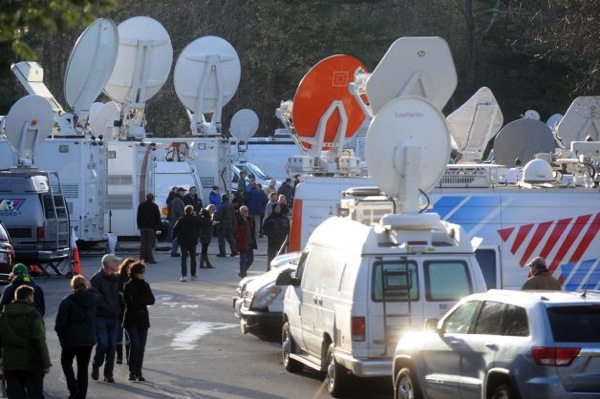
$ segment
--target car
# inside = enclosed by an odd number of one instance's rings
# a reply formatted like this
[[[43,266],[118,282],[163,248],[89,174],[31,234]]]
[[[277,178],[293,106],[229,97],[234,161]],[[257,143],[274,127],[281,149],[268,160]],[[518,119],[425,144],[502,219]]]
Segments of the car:
[[[489,290],[485,293],[475,294],[462,298],[441,320],[429,319],[424,323],[433,329],[408,333],[399,340],[394,353],[392,370],[395,398],[483,398],[487,399],[538,398],[600,398],[600,292],[531,291]]]
[[[15,252],[13,247],[11,238],[4,224],[0,220],[0,282],[8,282],[11,271],[16,259]]]
[[[232,182],[231,186],[233,191],[237,191],[237,185],[239,181],[240,175],[240,171],[245,171],[247,175],[246,182],[248,184],[248,177],[254,177],[255,182],[261,184],[263,189],[266,189],[269,185],[272,177],[265,173],[258,165],[252,163],[246,162],[240,163],[232,164],[231,169],[232,178]],[[278,188],[281,182],[277,182],[275,188]]]

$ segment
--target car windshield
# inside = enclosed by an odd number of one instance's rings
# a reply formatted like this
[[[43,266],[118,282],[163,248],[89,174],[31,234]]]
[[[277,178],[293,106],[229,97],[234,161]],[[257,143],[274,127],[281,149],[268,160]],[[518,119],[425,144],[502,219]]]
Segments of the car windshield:
[[[548,307],[547,311],[554,339],[557,342],[598,342],[598,335],[600,331],[600,304],[593,304],[595,305],[575,306]]]
[[[249,175],[254,175],[256,180],[257,179],[262,180],[267,180],[271,178],[265,174],[259,167],[253,164],[245,163],[244,164],[238,165],[237,165],[239,169],[243,168],[248,174]]]

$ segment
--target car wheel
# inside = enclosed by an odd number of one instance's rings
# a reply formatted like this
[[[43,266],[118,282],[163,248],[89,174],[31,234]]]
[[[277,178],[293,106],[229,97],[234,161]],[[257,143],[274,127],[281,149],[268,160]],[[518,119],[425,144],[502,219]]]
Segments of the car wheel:
[[[300,372],[303,368],[303,364],[294,359],[290,357],[294,350],[294,342],[290,332],[289,322],[285,322],[282,329],[282,360],[284,368],[289,372],[294,373]]]
[[[491,399],[511,399],[515,398],[515,394],[514,396],[511,386],[507,384],[501,384],[495,389]]]
[[[394,388],[395,394],[395,399],[423,399],[417,382],[411,370],[407,368],[403,368],[397,375]]]
[[[329,345],[327,352],[327,364],[326,375],[327,389],[330,395],[334,397],[341,397],[344,395],[349,379],[348,371],[336,361],[334,354],[334,345],[333,343]]]

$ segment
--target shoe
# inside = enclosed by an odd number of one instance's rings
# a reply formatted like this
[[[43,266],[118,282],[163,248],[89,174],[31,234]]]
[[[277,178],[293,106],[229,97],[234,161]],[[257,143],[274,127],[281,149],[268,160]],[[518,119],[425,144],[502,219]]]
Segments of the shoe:
[[[117,358],[116,360],[116,364],[122,364],[122,358]]]
[[[91,378],[94,380],[98,380],[99,378],[99,368],[93,367],[91,375]]]
[[[191,276],[191,280],[196,280],[197,278],[197,276]]]
[[[186,278],[187,277],[183,276],[180,278],[180,282],[186,282]]]
[[[115,383],[115,381],[113,377],[114,376],[104,376],[104,381],[108,383]]]
[[[137,381],[143,382],[146,381],[144,377],[142,375],[138,375],[137,377]]]
[[[216,257],[224,258],[227,256],[224,254],[217,254]]]
[[[128,379],[128,381],[135,381],[137,380],[137,376],[134,374],[130,373]]]
[[[207,266],[204,268],[210,269],[214,269],[215,267],[211,265]]]
[[[248,275],[245,273],[238,273],[238,277],[243,278],[244,278]]]
[[[232,252],[230,255],[230,257],[235,257],[240,254],[239,253],[239,252]]]
[[[173,253],[175,254],[171,253],[171,257],[178,257],[182,256],[178,253]]]

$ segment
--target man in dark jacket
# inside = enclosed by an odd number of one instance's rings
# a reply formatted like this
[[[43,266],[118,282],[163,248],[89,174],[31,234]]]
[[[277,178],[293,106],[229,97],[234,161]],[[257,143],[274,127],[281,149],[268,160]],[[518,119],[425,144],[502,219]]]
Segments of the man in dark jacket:
[[[27,285],[21,285],[15,292],[14,301],[6,305],[0,317],[0,346],[3,365],[4,377],[7,383],[7,394],[9,398],[44,398],[43,389],[43,379],[45,374],[49,372],[51,365],[50,357],[46,341],[45,328],[43,319],[33,302],[34,288]]]
[[[156,231],[160,229],[161,221],[159,206],[154,203],[154,196],[151,192],[146,195],[146,201],[142,202],[138,207],[137,214],[137,224],[140,231],[140,258],[148,263],[156,263],[153,253],[153,246],[156,239]]]
[[[268,239],[267,258],[267,271],[269,271],[271,262],[285,241],[289,233],[290,227],[289,218],[282,213],[280,204],[275,203],[271,213],[264,223],[263,230]]]
[[[561,290],[560,283],[548,272],[545,259],[541,257],[536,257],[527,264],[529,265],[531,277],[525,282],[521,290]]]
[[[227,194],[223,193],[221,198],[222,202],[219,210],[215,215],[214,219],[219,222],[218,242],[219,250],[217,257],[226,257],[226,249],[225,240],[228,243],[231,251],[230,256],[234,257],[238,254],[235,249],[235,243],[233,235],[234,208]]]
[[[186,189],[180,186],[177,191],[177,196],[174,197],[171,204],[171,209],[170,216],[175,224],[184,214],[184,209],[185,205],[183,199]],[[178,240],[173,233],[174,237],[171,247],[171,257],[176,257],[180,256],[178,252],[179,248],[179,244]]]
[[[201,211],[203,207],[203,203],[199,196],[197,191],[197,187],[194,186],[190,187],[190,188],[188,193],[184,195],[183,200],[183,201],[185,205],[192,205],[193,207],[194,213],[195,211],[197,215]]]
[[[45,302],[44,293],[41,287],[38,286],[30,275],[29,275],[27,266],[21,263],[18,263],[13,266],[12,272],[10,277],[11,283],[5,287],[2,293],[2,297],[0,299],[0,312],[5,305],[13,301],[16,289],[20,286],[25,284],[34,288],[34,303],[42,316],[43,317],[45,313]]]
[[[178,186],[173,186],[167,197],[166,202],[168,212],[167,216],[168,224],[167,238],[167,242],[172,243],[173,239],[173,227],[176,220],[172,220],[172,200],[177,196],[177,192]]]
[[[190,260],[190,270],[192,279],[196,278],[197,265],[196,260],[196,247],[198,243],[199,231],[200,227],[201,227],[199,218],[194,213],[194,209],[192,205],[186,205],[184,208],[184,214],[176,223],[173,230],[174,237],[178,242],[181,249],[181,276],[180,281],[185,282],[187,278],[187,259],[189,254]]]
[[[113,373],[119,324],[119,318],[121,311],[121,301],[119,291],[119,282],[116,273],[118,267],[122,260],[113,254],[106,254],[102,259],[102,268],[91,277],[90,281],[91,285],[100,295],[95,318],[97,346],[92,365],[92,379],[97,380],[99,377],[99,369],[104,363],[104,381],[114,383]]]

